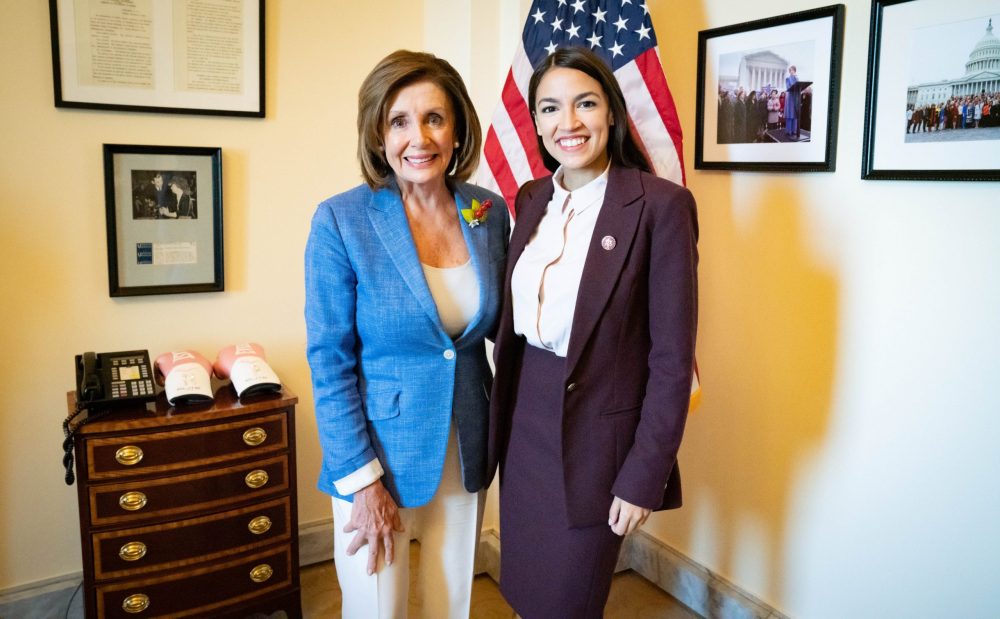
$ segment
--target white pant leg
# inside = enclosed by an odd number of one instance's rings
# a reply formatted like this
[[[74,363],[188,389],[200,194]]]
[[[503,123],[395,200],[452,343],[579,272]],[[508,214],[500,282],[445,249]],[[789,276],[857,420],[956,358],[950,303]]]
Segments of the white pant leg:
[[[375,574],[367,575],[368,547],[363,545],[352,557],[345,553],[356,532],[344,533],[343,528],[350,520],[352,503],[333,497],[334,531],[334,555],[336,571],[342,595],[342,619],[405,619],[407,615],[409,574],[409,539],[412,517],[411,510],[400,509],[400,517],[405,531],[394,533],[394,559],[391,566],[385,566],[383,553],[379,554]]]
[[[417,605],[421,616],[427,619],[465,619],[469,617],[475,556],[484,508],[483,492],[468,493],[463,486],[455,427],[453,423],[440,485],[431,502],[414,510],[421,543],[419,566],[415,584]]]

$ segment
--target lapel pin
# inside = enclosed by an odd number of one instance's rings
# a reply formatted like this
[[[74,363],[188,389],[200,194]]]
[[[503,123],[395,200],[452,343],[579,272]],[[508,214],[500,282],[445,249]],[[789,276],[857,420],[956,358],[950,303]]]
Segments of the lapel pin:
[[[608,235],[603,237],[601,241],[601,245],[604,250],[609,251],[613,250],[616,246],[616,239],[612,236]]]

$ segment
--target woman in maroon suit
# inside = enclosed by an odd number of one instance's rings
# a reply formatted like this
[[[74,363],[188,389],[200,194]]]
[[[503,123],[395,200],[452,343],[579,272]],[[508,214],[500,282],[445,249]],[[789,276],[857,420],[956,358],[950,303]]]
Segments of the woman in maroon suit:
[[[490,471],[500,466],[501,590],[524,619],[602,617],[623,536],[643,523],[651,511],[679,507],[681,496],[676,457],[685,424],[691,387],[697,311],[697,223],[694,199],[685,188],[655,176],[631,135],[623,95],[612,73],[598,56],[583,48],[565,48],[552,53],[533,74],[528,93],[539,145],[552,176],[527,183],[517,194],[517,222],[509,245],[504,302],[495,350],[496,374],[491,405]]]

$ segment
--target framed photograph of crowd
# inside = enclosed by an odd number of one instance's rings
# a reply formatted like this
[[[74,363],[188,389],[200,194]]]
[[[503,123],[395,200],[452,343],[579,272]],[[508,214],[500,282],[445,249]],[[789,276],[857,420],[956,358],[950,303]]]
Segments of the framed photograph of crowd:
[[[223,291],[224,287],[222,205],[221,149],[212,147],[177,147],[104,144],[105,189],[109,287],[111,297],[162,294]]]
[[[831,171],[835,169],[842,47],[845,5],[834,5],[699,32],[695,169],[760,171]]]
[[[943,11],[941,2],[933,0],[874,0],[872,4],[862,178],[875,180],[1000,180],[1000,40],[993,29],[1000,28],[1000,0],[952,0]]]
[[[265,117],[264,30],[265,0],[172,0],[168,1],[102,0],[49,0],[55,105],[61,107],[150,112]]]

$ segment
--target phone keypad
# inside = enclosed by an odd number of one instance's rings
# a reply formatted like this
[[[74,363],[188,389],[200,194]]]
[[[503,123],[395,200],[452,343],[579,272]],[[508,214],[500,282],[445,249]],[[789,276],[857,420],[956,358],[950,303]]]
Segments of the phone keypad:
[[[155,391],[145,359],[141,356],[127,356],[111,358],[111,398],[118,398],[146,396],[155,395]]]

